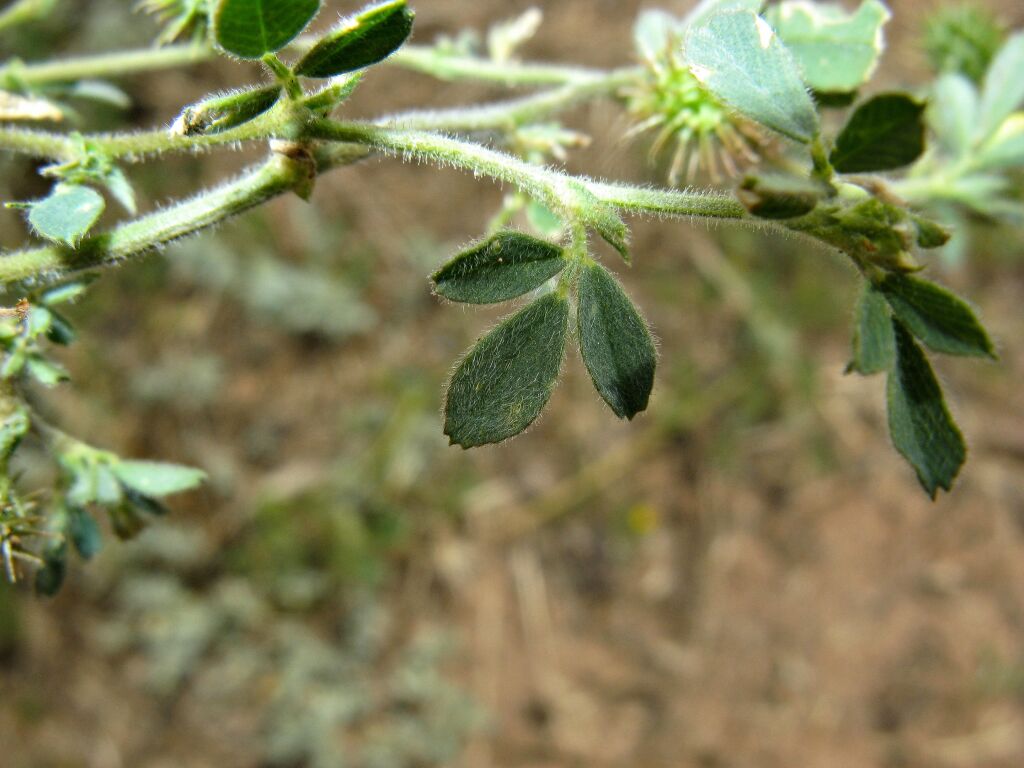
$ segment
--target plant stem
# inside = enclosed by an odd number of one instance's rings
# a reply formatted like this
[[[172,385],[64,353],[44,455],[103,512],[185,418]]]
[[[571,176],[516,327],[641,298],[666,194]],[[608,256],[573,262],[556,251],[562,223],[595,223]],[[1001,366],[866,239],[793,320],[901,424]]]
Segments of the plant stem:
[[[157,70],[177,68],[211,60],[218,55],[215,49],[206,45],[187,43],[154,48],[146,48],[110,53],[72,57],[60,60],[34,63],[11,60],[0,69],[0,82],[8,81],[32,87],[88,79],[114,79]],[[472,80],[515,86],[550,86],[603,77],[606,73],[600,70],[545,64],[527,64],[515,62],[497,62],[477,57],[442,54],[431,47],[409,45],[401,49],[388,59],[388,63],[447,80]],[[289,50],[300,51],[310,47],[316,40],[303,36],[289,46]]]
[[[25,63],[19,60],[10,61],[0,68],[0,81],[32,87],[87,79],[106,78],[119,78],[145,72],[179,67],[206,61],[214,57],[214,51],[206,46],[189,44],[154,48],[150,48],[95,55],[88,55],[38,63]]]
[[[111,265],[142,254],[215,225],[308,182],[312,170],[300,160],[275,153],[271,159],[233,181],[169,208],[121,225],[108,232],[87,239],[76,249],[53,245],[16,252],[0,258],[0,285],[29,280],[50,281],[70,272]],[[363,148],[338,144],[328,152],[317,154],[318,172],[353,162],[365,156]]]
[[[748,219],[745,209],[732,196],[694,191],[656,190],[577,179],[555,170],[531,164],[512,156],[475,144],[428,132],[364,124],[319,120],[310,125],[309,138],[359,143],[384,152],[395,153],[442,166],[449,165],[517,187],[556,210],[574,210],[579,204],[578,186],[582,187],[600,201],[631,212],[673,216]]]
[[[522,125],[537,121],[591,99],[612,94],[620,87],[632,81],[636,71],[630,69],[611,71],[603,76],[573,82],[520,99],[475,107],[400,113],[381,118],[376,124],[410,129],[434,131],[473,132],[496,130],[510,130]]]
[[[591,79],[600,79],[607,75],[604,71],[579,67],[571,67],[548,64],[534,64],[511,62],[497,62],[480,57],[446,54],[433,47],[406,45],[392,56],[387,62],[444,80],[470,80],[495,83],[507,86],[542,86],[559,85]]]

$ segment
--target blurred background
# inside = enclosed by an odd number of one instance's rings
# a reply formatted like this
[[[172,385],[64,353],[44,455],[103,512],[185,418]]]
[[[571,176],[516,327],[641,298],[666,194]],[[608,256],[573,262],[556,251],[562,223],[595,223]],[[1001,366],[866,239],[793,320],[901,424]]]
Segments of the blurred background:
[[[962,257],[936,262],[933,273],[974,300],[1001,347],[1000,364],[938,362],[954,408],[973,450],[955,492],[931,504],[887,441],[882,380],[843,376],[857,277],[841,259],[793,240],[677,222],[635,222],[633,269],[601,253],[625,282],[660,338],[660,368],[650,411],[632,423],[619,423],[601,402],[574,352],[542,421],[509,444],[467,452],[446,446],[440,413],[443,384],[453,360],[502,312],[440,305],[425,277],[460,246],[482,234],[502,200],[502,190],[459,173],[374,159],[320,179],[310,205],[290,197],[143,261],[106,274],[71,312],[82,339],[62,355],[75,384],[47,398],[46,408],[69,432],[125,455],[205,467],[212,480],[130,543],[108,543],[90,567],[75,566],[60,597],[49,602],[0,580],[0,764],[14,768],[269,767],[355,768],[633,766],[674,768],[855,766],[980,768],[1024,765],[1024,253],[1022,232],[977,226]],[[416,43],[487,26],[537,5],[546,20],[523,57],[616,67],[633,61],[631,25],[641,7],[684,13],[691,3],[623,0],[419,0]],[[157,28],[125,0],[64,0],[52,20],[0,39],[5,55],[33,58],[149,44]],[[222,61],[123,81],[135,104],[128,113],[85,114],[87,128],[168,124],[182,106],[209,92],[252,81],[255,69]],[[565,123],[594,137],[590,148],[571,154],[570,171],[660,184],[666,169],[649,165],[645,141],[622,141],[628,122],[611,103],[578,109]],[[383,68],[375,69],[346,108],[348,116],[505,97],[507,92]],[[145,211],[222,179],[261,156],[259,148],[162,161],[129,169]],[[921,44],[922,21],[939,3],[893,0],[888,52],[876,88],[914,86],[931,77]],[[29,162],[4,158],[0,186],[5,201],[37,198],[48,189]],[[1,211],[0,243],[11,249],[27,236],[18,212]],[[1020,0],[989,0],[1008,26],[1024,25]],[[357,4],[332,0],[318,24]]]

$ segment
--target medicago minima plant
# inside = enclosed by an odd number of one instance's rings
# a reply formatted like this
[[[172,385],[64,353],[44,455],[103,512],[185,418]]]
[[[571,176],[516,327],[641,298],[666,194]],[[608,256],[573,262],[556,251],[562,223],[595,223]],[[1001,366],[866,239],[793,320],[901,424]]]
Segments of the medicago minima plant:
[[[458,361],[445,395],[444,430],[452,443],[468,448],[502,441],[521,433],[542,413],[572,344],[576,345],[597,391],[617,417],[631,419],[647,408],[658,362],[651,331],[610,267],[595,256],[594,241],[605,240],[627,265],[630,261],[628,216],[721,220],[807,238],[847,257],[863,279],[854,319],[851,373],[884,374],[891,441],[931,496],[950,489],[966,458],[965,442],[947,407],[928,354],[995,358],[994,345],[967,302],[925,277],[923,252],[944,247],[951,235],[942,222],[980,212],[991,218],[1020,219],[1018,172],[1024,164],[1024,35],[1008,36],[996,25],[980,37],[956,15],[934,21],[927,38],[941,78],[927,91],[864,94],[881,56],[889,9],[878,0],[865,0],[854,10],[799,0],[706,0],[684,18],[649,10],[636,22],[636,59],[610,71],[519,61],[515,52],[542,22],[537,10],[492,28],[483,44],[465,35],[429,46],[409,44],[415,16],[404,0],[389,0],[356,11],[319,36],[303,34],[322,9],[320,0],[141,0],[164,25],[154,48],[43,62],[8,61],[0,70],[0,150],[36,158],[53,188],[45,198],[7,204],[22,210],[32,235],[44,242],[0,256],[0,275],[11,304],[0,321],[0,552],[10,579],[28,569],[42,593],[59,589],[71,549],[88,559],[101,546],[96,514],[105,513],[117,535],[129,536],[163,508],[161,498],[199,485],[202,472],[160,462],[127,460],[74,438],[42,418],[33,405],[36,388],[58,385],[69,376],[50,354],[50,344],[71,344],[76,333],[62,312],[103,268],[119,265],[291,192],[307,200],[319,176],[375,155],[457,168],[504,185],[510,191],[491,231],[431,276],[437,295],[466,305],[523,302]],[[125,74],[191,65],[217,56],[262,63],[263,81],[187,104],[171,127],[92,135],[58,128],[74,124],[77,99],[127,100],[111,81]],[[669,185],[653,188],[571,176],[551,164],[586,139],[557,121],[564,109],[596,98],[618,101],[633,124],[628,134],[667,160]],[[368,121],[345,119],[345,102],[356,88],[373,87],[367,71],[385,62],[448,80],[473,80],[531,90],[508,101],[455,109],[412,111]],[[132,189],[133,166],[168,154],[255,144],[267,146],[267,160],[231,181],[150,213],[137,212]],[[57,466],[57,485],[46,492],[21,487],[10,463],[26,439],[42,445]],[[50,14],[60,0],[20,0],[0,13],[0,31]],[[124,221],[103,232],[93,228],[111,201]],[[676,186],[699,178],[715,180],[721,191]]]

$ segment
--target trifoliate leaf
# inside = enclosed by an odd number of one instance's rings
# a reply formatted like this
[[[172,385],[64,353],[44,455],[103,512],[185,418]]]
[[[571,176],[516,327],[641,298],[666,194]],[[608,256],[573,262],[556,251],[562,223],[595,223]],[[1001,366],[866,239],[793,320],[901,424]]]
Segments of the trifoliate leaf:
[[[895,354],[895,344],[892,327],[891,313],[884,297],[869,284],[865,284],[856,309],[854,325],[852,359],[847,369],[865,376],[891,370]]]
[[[458,255],[432,276],[437,294],[454,301],[478,304],[496,303],[513,299],[539,287],[562,270],[566,264],[561,247],[519,232],[503,231],[474,247]]]
[[[876,286],[890,304],[895,315],[917,338],[934,351],[957,356],[996,357],[994,345],[972,310],[964,301],[943,287],[912,276],[890,274]]]
[[[905,94],[894,93],[876,96],[858,107],[838,137],[830,158],[833,168],[842,173],[855,173],[891,170],[909,165],[919,158],[925,147],[924,105]]]
[[[889,429],[895,447],[914,468],[922,486],[934,499],[939,488],[949,491],[966,459],[966,444],[946,405],[941,388],[924,353],[903,325],[898,320],[893,322],[896,347],[896,363],[887,383],[887,398]]]
[[[301,32],[317,14],[321,0],[216,0],[213,11],[213,22],[216,41],[224,50],[241,58],[256,59],[283,48]]]
[[[94,518],[86,510],[76,507],[70,507],[67,512],[67,534],[79,555],[86,560],[92,559],[102,549],[102,535],[99,527]]]
[[[445,432],[453,443],[466,448],[503,441],[522,432],[539,416],[554,389],[563,358],[568,329],[569,301],[559,293],[549,293],[505,320],[478,342],[456,369],[448,388],[445,411]]]
[[[1024,100],[1024,78],[1021,74],[1024,70],[1024,32],[1019,32],[1011,37],[996,56],[985,78],[981,96],[980,111],[976,118],[975,138],[979,140],[984,140],[991,136],[1013,112],[1020,108]]]
[[[121,483],[145,496],[160,497],[190,490],[199,486],[206,478],[206,474],[198,469],[172,464],[146,461],[120,461],[112,466],[114,473]]]
[[[297,64],[295,70],[298,75],[315,78],[325,78],[360,69],[382,61],[402,46],[411,33],[414,21],[414,13],[408,9],[405,0],[393,0],[369,7],[357,15],[344,21],[314,46]]]
[[[865,0],[855,12],[848,13],[839,5],[813,3],[804,0],[788,0],[772,8],[766,15],[767,20],[772,24],[787,47],[792,51],[801,67],[806,84],[818,92],[828,94],[854,92],[871,79],[883,49],[882,29],[892,16],[889,10],[879,0]]]
[[[597,390],[618,417],[629,419],[646,409],[653,385],[656,366],[656,350],[647,325],[616,279],[599,264],[590,264],[583,271],[578,286],[578,329],[581,354]]]
[[[33,229],[41,236],[59,243],[75,246],[95,223],[105,208],[104,199],[99,193],[88,187],[77,185],[62,185],[57,186],[50,196],[38,202],[32,203],[29,209],[28,219]]]
[[[820,133],[819,119],[813,102],[805,87],[799,67],[795,59],[766,21],[750,12],[736,11],[711,16],[705,23],[692,27],[687,37],[685,50],[687,61],[695,77],[715,95],[729,106],[749,118],[798,142],[809,143]]]

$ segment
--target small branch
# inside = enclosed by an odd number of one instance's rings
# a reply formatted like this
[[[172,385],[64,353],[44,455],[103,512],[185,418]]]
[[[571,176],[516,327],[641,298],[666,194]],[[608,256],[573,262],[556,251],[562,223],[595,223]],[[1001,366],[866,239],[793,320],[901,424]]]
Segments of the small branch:
[[[182,67],[212,59],[216,54],[210,47],[188,44],[154,48],[150,48],[95,55],[89,55],[36,63],[25,63],[18,60],[10,61],[0,69],[0,82],[9,80],[29,87],[91,79],[113,79],[151,71]]]
[[[516,100],[466,108],[459,108],[431,111],[414,111],[387,116],[375,121],[379,125],[409,129],[433,131],[474,132],[497,130],[511,130],[517,127],[544,119],[588,100],[611,95],[620,87],[632,81],[635,75],[634,70],[624,69],[610,72],[602,76],[573,82]]]
[[[310,125],[309,138],[360,143],[385,152],[396,153],[442,166],[449,165],[514,186],[557,210],[573,210],[579,203],[575,185],[580,185],[599,200],[630,212],[668,216],[731,219],[750,219],[743,206],[731,196],[706,192],[661,190],[610,184],[572,177],[556,170],[528,163],[515,157],[468,142],[428,132],[385,127],[360,123],[344,123],[322,119]]]
[[[112,265],[149,252],[164,245],[212,226],[307,183],[313,169],[301,161],[282,155],[277,155],[238,179],[169,208],[121,225],[108,232],[87,239],[76,249],[52,245],[19,251],[0,258],[0,285],[31,279],[49,281],[71,272]],[[354,162],[367,154],[363,148],[340,144],[316,156],[317,172]]]
[[[604,71],[580,67],[571,67],[549,64],[537,64],[513,62],[498,62],[479,57],[446,54],[438,51],[435,47],[406,45],[388,59],[388,63],[426,74],[444,80],[469,80],[495,83],[507,86],[543,86],[560,85],[592,79],[603,79],[608,74]]]

